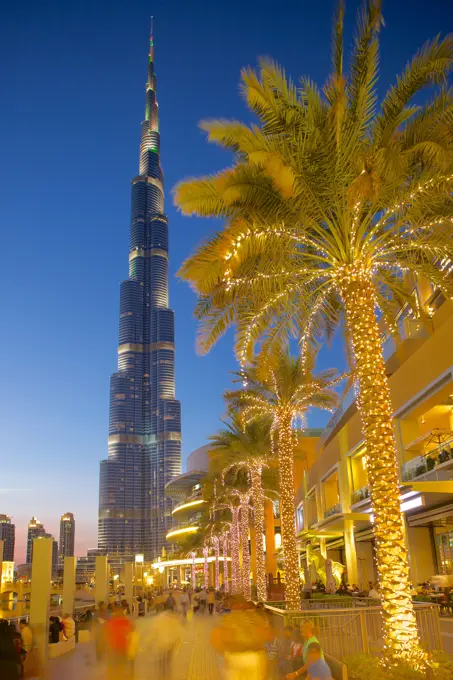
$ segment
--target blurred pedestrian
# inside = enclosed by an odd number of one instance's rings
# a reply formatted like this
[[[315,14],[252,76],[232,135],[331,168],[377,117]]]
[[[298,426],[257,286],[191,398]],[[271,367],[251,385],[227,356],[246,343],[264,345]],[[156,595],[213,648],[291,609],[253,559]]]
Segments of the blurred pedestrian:
[[[6,620],[0,618],[0,676],[1,680],[19,680],[20,676],[20,663],[18,663],[17,650],[13,637],[13,632],[11,627]]]
[[[215,591],[212,589],[210,589],[207,595],[207,600],[209,612],[210,615],[213,615],[215,600]]]
[[[322,656],[322,651],[319,643],[312,642],[309,646],[307,652],[307,680],[332,680],[332,676],[330,668]]]
[[[108,680],[125,680],[132,677],[133,673],[133,661],[131,657],[130,651],[134,629],[134,627],[130,620],[124,615],[124,611],[122,605],[116,605],[110,618],[105,624],[106,657],[107,663],[107,676]]]
[[[221,618],[218,626],[213,630],[211,640],[216,651],[223,655],[225,663],[225,676],[227,680],[265,680],[267,676],[268,663],[265,645],[272,640],[272,633],[263,615],[256,611],[253,603],[247,603],[242,596],[233,596],[231,605],[232,609],[231,613]]]
[[[28,653],[32,650],[33,638],[32,632],[25,618],[20,620],[19,626],[22,639],[22,645],[25,652]]]
[[[156,667],[154,677],[159,680],[167,680],[171,677],[172,665],[174,654],[183,637],[184,631],[180,617],[176,615],[173,611],[168,610],[159,614],[151,619],[143,643],[144,648],[149,650],[152,655]]]
[[[300,632],[303,640],[302,653],[302,665],[296,664],[297,668],[293,667],[294,671],[286,675],[286,680],[293,680],[302,675],[306,674],[308,667],[308,652],[310,645],[315,644],[319,645],[321,658],[324,659],[324,655],[321,648],[318,638],[316,636],[317,631],[316,627],[312,621],[306,620],[300,625]]]
[[[98,605],[97,611],[95,612],[94,623],[96,657],[98,661],[102,660],[105,654],[106,646],[105,632],[106,630],[105,625],[109,617],[109,613],[105,602],[101,601]]]
[[[190,601],[189,597],[188,592],[184,589],[179,599],[179,605],[181,613],[184,619],[188,618],[187,617],[187,613],[190,607]]]

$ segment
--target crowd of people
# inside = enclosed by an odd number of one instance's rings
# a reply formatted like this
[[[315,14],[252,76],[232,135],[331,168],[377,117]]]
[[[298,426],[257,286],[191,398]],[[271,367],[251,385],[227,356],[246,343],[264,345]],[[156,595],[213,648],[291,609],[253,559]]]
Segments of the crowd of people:
[[[240,595],[231,596],[215,589],[194,589],[176,587],[147,593],[136,604],[138,613],[143,602],[151,615],[143,627],[137,626],[128,603],[124,600],[113,598],[85,611],[80,621],[91,630],[95,643],[97,661],[105,667],[107,680],[127,680],[134,676],[135,659],[139,652],[146,654],[155,677],[164,680],[170,679],[174,655],[194,617],[203,617],[206,622],[216,614],[211,630],[211,644],[221,657],[225,680],[291,680],[303,675],[309,680],[331,680],[331,672],[327,664],[313,623],[306,621],[294,628],[276,628],[270,613],[262,606],[247,601]],[[33,646],[33,634],[25,619],[21,619],[18,631],[14,624],[0,619],[0,680],[19,680],[23,675],[24,663]],[[76,623],[72,615],[66,614],[62,617],[52,615],[49,622],[49,645],[72,638],[76,631]]]
[[[32,648],[32,633],[27,623],[27,619],[21,619],[18,632],[15,624],[4,619],[0,619],[0,676],[1,680],[18,680],[23,677],[25,660]]]
[[[376,599],[380,599],[380,596],[377,584],[370,581],[366,588],[360,588],[355,584],[351,584],[342,581],[336,589],[328,592],[324,583],[320,580],[318,580],[309,588],[304,590],[305,597],[309,598],[311,594],[333,595],[359,597]]]

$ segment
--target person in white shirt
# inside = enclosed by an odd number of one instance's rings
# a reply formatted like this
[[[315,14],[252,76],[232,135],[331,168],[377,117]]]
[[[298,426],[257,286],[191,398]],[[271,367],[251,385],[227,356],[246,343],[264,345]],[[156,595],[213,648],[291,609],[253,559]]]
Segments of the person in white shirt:
[[[369,598],[376,599],[380,599],[380,595],[377,589],[373,586],[369,592],[368,595]]]
[[[31,630],[28,625],[26,619],[21,619],[19,625],[20,631],[22,638],[22,647],[25,652],[29,653],[32,648],[33,639],[33,635]]]
[[[62,622],[64,629],[64,633],[65,637],[69,639],[70,637],[74,636],[75,632],[75,622],[71,615],[67,613],[62,620]]]

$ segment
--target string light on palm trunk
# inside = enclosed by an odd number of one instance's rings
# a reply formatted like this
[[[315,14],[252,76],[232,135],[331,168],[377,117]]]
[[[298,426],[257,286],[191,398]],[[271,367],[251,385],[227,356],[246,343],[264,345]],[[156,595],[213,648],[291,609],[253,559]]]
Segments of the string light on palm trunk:
[[[228,574],[228,535],[225,533],[222,537],[222,545],[223,567],[223,577],[224,593],[230,593],[230,584]]]
[[[285,570],[285,600],[291,608],[300,608],[300,583],[299,566],[294,523],[294,471],[292,419],[294,415],[290,409],[282,410],[278,418],[278,452],[280,483],[280,502],[282,542]]]
[[[250,566],[249,537],[249,511],[250,513],[249,498],[250,496],[248,492],[247,494],[241,494],[242,498],[240,504],[240,518],[241,540],[242,566],[242,592],[247,601],[251,599]]]
[[[266,571],[265,562],[263,533],[264,523],[264,496],[261,479],[262,477],[262,466],[258,464],[251,467],[251,476],[252,492],[254,511],[256,565],[256,577],[257,595],[259,600],[266,601],[267,597]]]
[[[220,570],[219,566],[220,546],[219,538],[216,536],[212,536],[212,542],[214,547],[215,561],[215,589],[218,591],[220,587]]]
[[[204,588],[208,590],[209,584],[209,570],[208,561],[209,551],[209,547],[205,545],[203,548],[204,566]]]
[[[196,572],[195,561],[196,553],[192,551],[190,555],[192,559],[191,572],[191,583],[193,590],[196,586]]]
[[[239,530],[239,506],[232,506],[231,509],[232,515],[231,538],[231,549],[232,571],[232,576],[231,580],[232,588],[232,594],[237,594],[241,592],[242,588],[242,581],[240,571],[240,553]]]
[[[426,664],[426,656],[420,646],[414,609],[410,592],[409,569],[403,522],[400,507],[397,451],[393,434],[393,412],[376,314],[375,293],[372,281],[366,270],[351,267],[344,267],[337,281],[341,296],[344,301],[347,327],[351,336],[357,380],[360,396],[359,407],[361,412],[363,432],[367,445],[367,466],[374,519],[375,543],[384,622],[384,660],[389,667],[402,660],[409,662],[414,668],[423,669]]]

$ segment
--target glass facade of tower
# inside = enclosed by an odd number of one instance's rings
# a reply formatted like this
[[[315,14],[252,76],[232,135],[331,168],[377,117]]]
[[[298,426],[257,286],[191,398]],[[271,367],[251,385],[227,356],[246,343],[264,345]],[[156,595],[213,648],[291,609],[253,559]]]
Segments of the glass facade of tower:
[[[131,219],[129,262],[129,278],[121,283],[118,361],[118,371],[111,376],[108,458],[101,462],[98,543],[99,550],[110,555],[133,559],[134,554],[143,553],[148,560],[158,555],[165,544],[165,536],[171,524],[171,501],[165,499],[164,485],[181,472],[181,404],[175,399],[174,338],[174,312],[168,308],[168,221],[164,211],[163,173],[160,164],[160,142],[153,41],[151,37],[146,88],[146,108],[141,135],[139,175],[132,180]]]
[[[33,556],[33,542],[35,538],[41,537],[45,537],[46,533],[45,529],[43,525],[36,517],[32,517],[28,525],[27,542],[26,563],[31,565]]]
[[[4,540],[3,557],[3,561],[14,561],[15,539],[15,525],[11,522],[11,518],[7,515],[3,514],[0,514],[0,540]]]
[[[73,513],[66,513],[61,517],[60,524],[59,551],[59,555],[61,559],[74,556],[75,542],[75,521]]]

